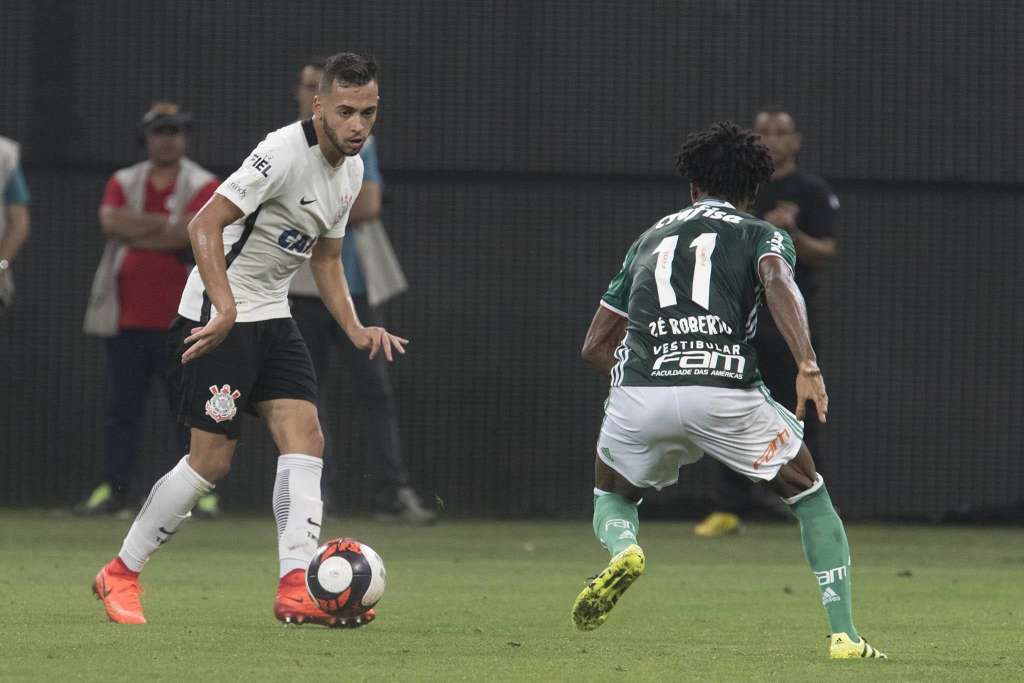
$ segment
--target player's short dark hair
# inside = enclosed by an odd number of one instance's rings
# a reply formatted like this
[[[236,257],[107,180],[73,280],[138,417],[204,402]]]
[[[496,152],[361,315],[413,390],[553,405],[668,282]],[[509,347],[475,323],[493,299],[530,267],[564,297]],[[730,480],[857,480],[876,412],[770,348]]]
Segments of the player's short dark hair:
[[[377,64],[372,58],[357,54],[345,52],[333,55],[325,63],[320,82],[320,92],[326,92],[335,82],[347,86],[361,86],[377,79]]]
[[[712,124],[709,128],[689,135],[676,155],[675,164],[678,172],[705,193],[734,203],[752,201],[755,197],[759,186],[769,180],[775,170],[769,150],[752,131],[745,129],[730,121],[720,121]]]

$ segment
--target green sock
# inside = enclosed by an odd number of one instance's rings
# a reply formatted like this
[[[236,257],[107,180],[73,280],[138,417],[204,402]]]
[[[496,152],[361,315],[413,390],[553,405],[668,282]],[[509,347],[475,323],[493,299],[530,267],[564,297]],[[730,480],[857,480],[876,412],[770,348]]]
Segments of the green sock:
[[[631,545],[636,543],[639,523],[637,505],[623,496],[613,493],[606,493],[594,496],[594,505],[593,526],[595,534],[605,548],[614,556]]]
[[[791,509],[799,521],[803,548],[808,562],[817,579],[822,596],[822,601],[832,633],[845,632],[856,642],[859,638],[852,619],[852,585],[849,546],[843,525],[833,506],[826,488],[823,484],[820,489],[791,505]]]

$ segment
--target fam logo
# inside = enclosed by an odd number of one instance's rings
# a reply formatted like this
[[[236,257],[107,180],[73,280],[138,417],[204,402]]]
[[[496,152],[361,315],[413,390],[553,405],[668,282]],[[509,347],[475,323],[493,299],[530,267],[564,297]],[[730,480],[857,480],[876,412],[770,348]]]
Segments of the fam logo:
[[[825,586],[833,584],[837,581],[841,581],[847,578],[848,573],[847,566],[841,564],[841,566],[821,571],[814,572],[820,586]]]
[[[338,209],[332,218],[331,223],[332,227],[338,224],[347,213],[348,213],[353,201],[353,197],[352,194],[346,194],[340,199],[340,203]]]
[[[237,413],[237,408],[235,402],[240,396],[239,390],[232,390],[229,384],[225,384],[219,388],[215,385],[209,387],[212,397],[205,403],[205,411],[207,415],[217,423],[233,419]]]
[[[653,364],[651,376],[697,376],[701,375],[718,376],[726,376],[738,379],[742,377],[745,370],[746,359],[741,355],[708,350],[691,350],[689,351],[670,351],[659,356]]]
[[[309,252],[317,241],[317,239],[303,233],[296,229],[289,229],[282,232],[279,236],[277,242],[284,249],[298,253],[304,254]]]
[[[776,434],[775,438],[769,443],[765,450],[753,464],[753,469],[757,470],[762,466],[767,464],[776,457],[779,451],[787,442],[791,440],[791,435],[788,428],[785,428]]]
[[[611,519],[606,522],[604,526],[604,530],[606,533],[613,528],[619,528],[624,530],[618,536],[618,540],[636,539],[635,530],[631,522],[624,519]]]

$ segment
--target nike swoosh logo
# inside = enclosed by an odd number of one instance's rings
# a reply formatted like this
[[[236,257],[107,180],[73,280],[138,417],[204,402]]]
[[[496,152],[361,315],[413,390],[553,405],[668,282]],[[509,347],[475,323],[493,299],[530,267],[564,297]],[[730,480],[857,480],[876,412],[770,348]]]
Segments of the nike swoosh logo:
[[[175,531],[170,531],[166,530],[163,526],[159,526],[159,531],[163,533],[169,535],[167,536],[173,535],[177,532]]]
[[[321,524],[315,522],[311,519],[312,518],[308,516],[307,521],[309,524],[317,527],[321,527]]]
[[[105,598],[113,591],[106,586],[105,579],[101,577],[101,589],[102,597]]]
[[[291,597],[287,597],[284,599],[294,602],[298,604],[302,604],[304,599]]]
[[[300,204],[304,206],[313,203],[317,201],[316,199],[310,200],[306,200],[303,196],[300,200]]]

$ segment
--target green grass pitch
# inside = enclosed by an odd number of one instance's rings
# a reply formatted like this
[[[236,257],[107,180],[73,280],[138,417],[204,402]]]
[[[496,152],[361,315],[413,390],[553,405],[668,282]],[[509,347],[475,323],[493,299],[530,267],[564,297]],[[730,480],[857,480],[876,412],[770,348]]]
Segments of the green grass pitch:
[[[95,571],[116,551],[129,522],[108,519],[80,520],[55,511],[0,511],[0,680],[186,681],[391,680],[487,681],[850,680],[1024,680],[1024,534],[1023,530],[851,525],[856,623],[865,635],[892,658],[888,661],[829,662],[824,655],[826,626],[814,580],[802,557],[796,525],[751,525],[743,535],[714,540],[695,539],[690,523],[641,523],[640,539],[648,555],[647,574],[628,592],[602,629],[578,634],[570,625],[569,608],[584,579],[601,568],[608,559],[591,535],[589,519],[569,522],[449,521],[427,530],[388,526],[361,519],[325,522],[323,538],[351,534],[381,552],[389,571],[389,584],[376,623],[357,631],[279,625],[270,614],[278,567],[273,517],[230,517],[212,522],[190,521],[154,559],[142,578],[148,626],[124,627],[110,624],[88,588]]]

